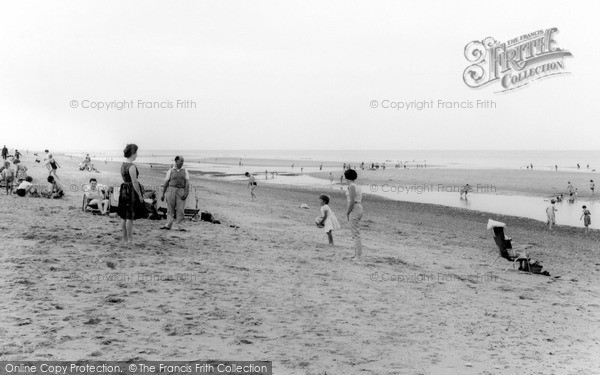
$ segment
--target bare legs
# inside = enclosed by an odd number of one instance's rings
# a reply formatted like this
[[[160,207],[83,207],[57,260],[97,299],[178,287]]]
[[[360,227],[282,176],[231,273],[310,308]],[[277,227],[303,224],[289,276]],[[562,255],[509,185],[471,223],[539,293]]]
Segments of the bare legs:
[[[349,222],[353,239],[355,243],[355,254],[352,260],[357,260],[362,258],[362,244],[360,232],[360,222],[362,218],[363,214],[363,209],[361,204],[355,203],[354,207],[352,211],[349,216]]]
[[[122,220],[122,224],[123,242],[126,243],[132,243],[133,239],[132,238],[133,224],[133,220]]]
[[[330,246],[334,246],[333,237],[332,231],[331,231],[327,232],[327,233],[329,244]]]

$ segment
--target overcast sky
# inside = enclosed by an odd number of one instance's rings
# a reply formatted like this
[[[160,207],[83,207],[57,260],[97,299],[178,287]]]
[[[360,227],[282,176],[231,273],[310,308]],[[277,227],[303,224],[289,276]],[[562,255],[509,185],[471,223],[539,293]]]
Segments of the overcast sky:
[[[499,2],[465,1],[162,1],[25,1],[0,3],[0,143],[28,149],[77,150],[121,149],[129,141],[148,149],[598,149],[600,94],[600,33],[595,25],[600,8],[595,1],[507,1]],[[503,42],[537,30],[557,27],[556,44],[574,55],[564,60],[568,74],[539,80],[523,89],[499,94],[499,83],[476,89],[468,88],[461,77],[469,63],[463,55],[466,44],[490,36]],[[395,101],[431,100],[458,101],[494,100],[497,108],[484,110],[473,109],[406,111],[381,108],[384,100]],[[133,101],[133,108],[118,110],[83,108],[94,102]],[[138,108],[139,101],[172,102],[174,108]],[[194,100],[196,108],[176,108],[177,100]],[[380,103],[376,109],[370,106],[374,99]]]

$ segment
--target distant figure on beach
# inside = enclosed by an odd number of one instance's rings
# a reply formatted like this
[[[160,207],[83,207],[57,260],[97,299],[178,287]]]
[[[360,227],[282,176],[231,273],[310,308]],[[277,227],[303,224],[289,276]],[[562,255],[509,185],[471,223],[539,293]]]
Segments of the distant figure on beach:
[[[319,169],[321,172],[323,165],[323,164],[320,164]]]
[[[21,159],[19,158],[23,155],[17,150],[19,149],[15,149],[14,155],[15,159]]]
[[[269,171],[265,170],[265,180],[268,180],[268,172]]]
[[[291,166],[292,170],[294,168],[294,164],[292,164]]]
[[[333,176],[331,171],[329,175],[330,184],[333,184]]]
[[[559,166],[555,165],[555,171],[557,171],[558,167]]]
[[[585,229],[586,227],[586,233],[590,232],[589,231],[589,227],[591,224],[591,213],[587,208],[584,204],[582,207],[583,212],[580,218],[581,221],[583,218]]]
[[[558,210],[554,207],[556,202],[553,198],[551,201],[551,205],[546,208],[547,218],[547,223],[549,230],[552,230],[553,225],[557,224],[556,223],[555,218],[555,212]]]
[[[5,161],[4,163],[4,167],[1,173],[2,180],[5,184],[6,190],[7,195],[8,195],[12,194],[13,190],[13,185],[15,174],[14,170],[12,169],[9,161]]]
[[[556,202],[562,202],[563,198],[563,194],[561,194],[556,197]]]
[[[330,246],[334,246],[333,231],[341,228],[338,220],[334,213],[329,206],[330,196],[324,194],[319,196],[321,207],[320,211],[322,215],[316,219],[317,226],[323,228],[327,235]]]
[[[2,150],[2,157],[5,161],[7,158],[8,154],[8,150],[5,144]]]
[[[351,231],[355,244],[355,255],[350,259],[355,260],[360,260],[362,257],[362,245],[360,231],[360,222],[364,213],[362,205],[362,190],[355,182],[358,177],[356,171],[352,169],[349,169],[344,172],[344,176],[349,183],[348,189],[346,193],[347,197],[347,211],[346,213],[347,219],[350,225]]]
[[[566,193],[571,197],[572,197],[574,193],[574,189],[570,181],[568,181],[567,190],[566,188]]]
[[[301,167],[301,173],[303,173],[303,167]]]
[[[141,187],[138,180],[139,174],[137,166],[133,162],[137,159],[138,146],[135,144],[127,144],[123,152],[126,161],[121,165],[121,174],[123,181],[120,188],[118,208],[118,214],[122,221],[123,242],[130,244],[133,240],[132,236],[133,232],[133,221],[140,218],[140,211],[136,211],[136,207],[145,207]]]
[[[343,181],[344,175],[341,175],[340,178],[340,185],[343,185]]]
[[[530,164],[531,170],[533,170],[534,166],[533,168],[533,164]]]
[[[53,157],[52,154],[48,154],[48,160],[45,165],[49,170],[49,174],[50,176],[54,176],[54,178],[59,179],[57,175],[57,170],[60,166]]]
[[[590,180],[590,186],[591,194],[593,195],[595,194],[594,189],[595,191],[595,184],[593,180]]]
[[[463,193],[465,199],[467,198],[467,194],[471,191],[472,191],[472,187],[468,184],[464,185],[466,186],[461,187],[460,192],[461,199],[463,197]]]
[[[185,204],[189,191],[190,186],[189,181],[189,174],[187,170],[183,168],[184,158],[180,156],[175,156],[175,167],[168,170],[162,188],[161,201],[164,201],[166,194],[167,208],[167,223],[159,229],[171,230],[175,220],[175,230],[182,231],[187,231],[181,226],[185,217]]]
[[[253,201],[256,197],[255,193],[254,192],[256,188],[257,184],[255,180],[255,177],[248,172],[246,172],[245,175],[249,179],[248,182],[248,186],[250,190],[251,196],[251,200]]]
[[[581,164],[577,163],[577,169],[580,169],[580,165]]]

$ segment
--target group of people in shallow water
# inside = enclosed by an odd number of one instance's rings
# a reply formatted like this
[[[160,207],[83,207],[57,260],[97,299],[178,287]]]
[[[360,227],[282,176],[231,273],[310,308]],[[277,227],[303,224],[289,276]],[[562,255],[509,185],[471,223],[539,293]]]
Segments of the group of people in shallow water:
[[[559,194],[554,198],[550,200],[550,205],[546,209],[547,220],[546,224],[550,231],[556,224],[556,214],[555,214],[558,210],[555,205],[558,202],[562,202],[564,198],[564,194]],[[589,228],[591,224],[591,213],[587,206],[583,204],[582,209],[582,214],[580,217],[580,221],[583,221],[584,226],[587,234],[589,232]],[[566,193],[568,197],[567,199],[569,203],[573,203],[577,200],[578,189],[573,187],[572,183],[569,181],[567,185]],[[593,180],[590,180],[590,186],[589,186],[592,196],[595,195],[595,184]]]

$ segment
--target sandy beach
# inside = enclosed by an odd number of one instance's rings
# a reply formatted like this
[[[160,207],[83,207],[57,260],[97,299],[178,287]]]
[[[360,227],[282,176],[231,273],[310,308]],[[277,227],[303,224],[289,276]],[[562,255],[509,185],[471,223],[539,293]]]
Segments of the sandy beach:
[[[360,263],[347,260],[353,253],[343,191],[332,195],[331,207],[343,226],[334,235],[336,247],[328,247],[326,235],[313,224],[319,208],[316,189],[267,186],[259,183],[253,203],[244,182],[227,182],[191,177],[201,208],[214,214],[223,223],[187,222],[188,232],[160,231],[161,221],[139,220],[134,223],[134,247],[121,245],[120,219],[81,212],[82,186],[92,176],[105,185],[120,184],[119,163],[96,164],[101,174],[77,171],[78,160],[55,154],[61,166],[57,173],[68,191],[63,199],[21,198],[0,192],[2,260],[0,283],[6,297],[0,303],[1,335],[0,360],[207,360],[273,360],[274,374],[599,374],[600,340],[600,233],[583,234],[583,228],[559,227],[551,233],[537,221],[432,205],[400,202],[367,196],[364,201],[363,238],[365,259]],[[528,178],[510,180],[490,171],[407,170],[406,179],[415,183],[477,182],[496,184],[499,191],[528,194],[552,194],[566,186],[565,174],[522,171]],[[507,223],[507,232],[517,244],[532,244],[532,259],[540,260],[551,276],[534,275],[511,269],[503,272],[510,264],[502,258],[488,268],[498,254],[491,231],[485,230],[489,217]],[[140,181],[146,186],[158,186],[164,177],[164,169],[140,165]],[[46,177],[47,170],[26,154],[24,158],[36,185]],[[365,181],[386,181],[394,170],[362,175]],[[568,175],[573,183],[585,182],[587,174]],[[311,207],[307,210],[298,208],[304,202]]]

